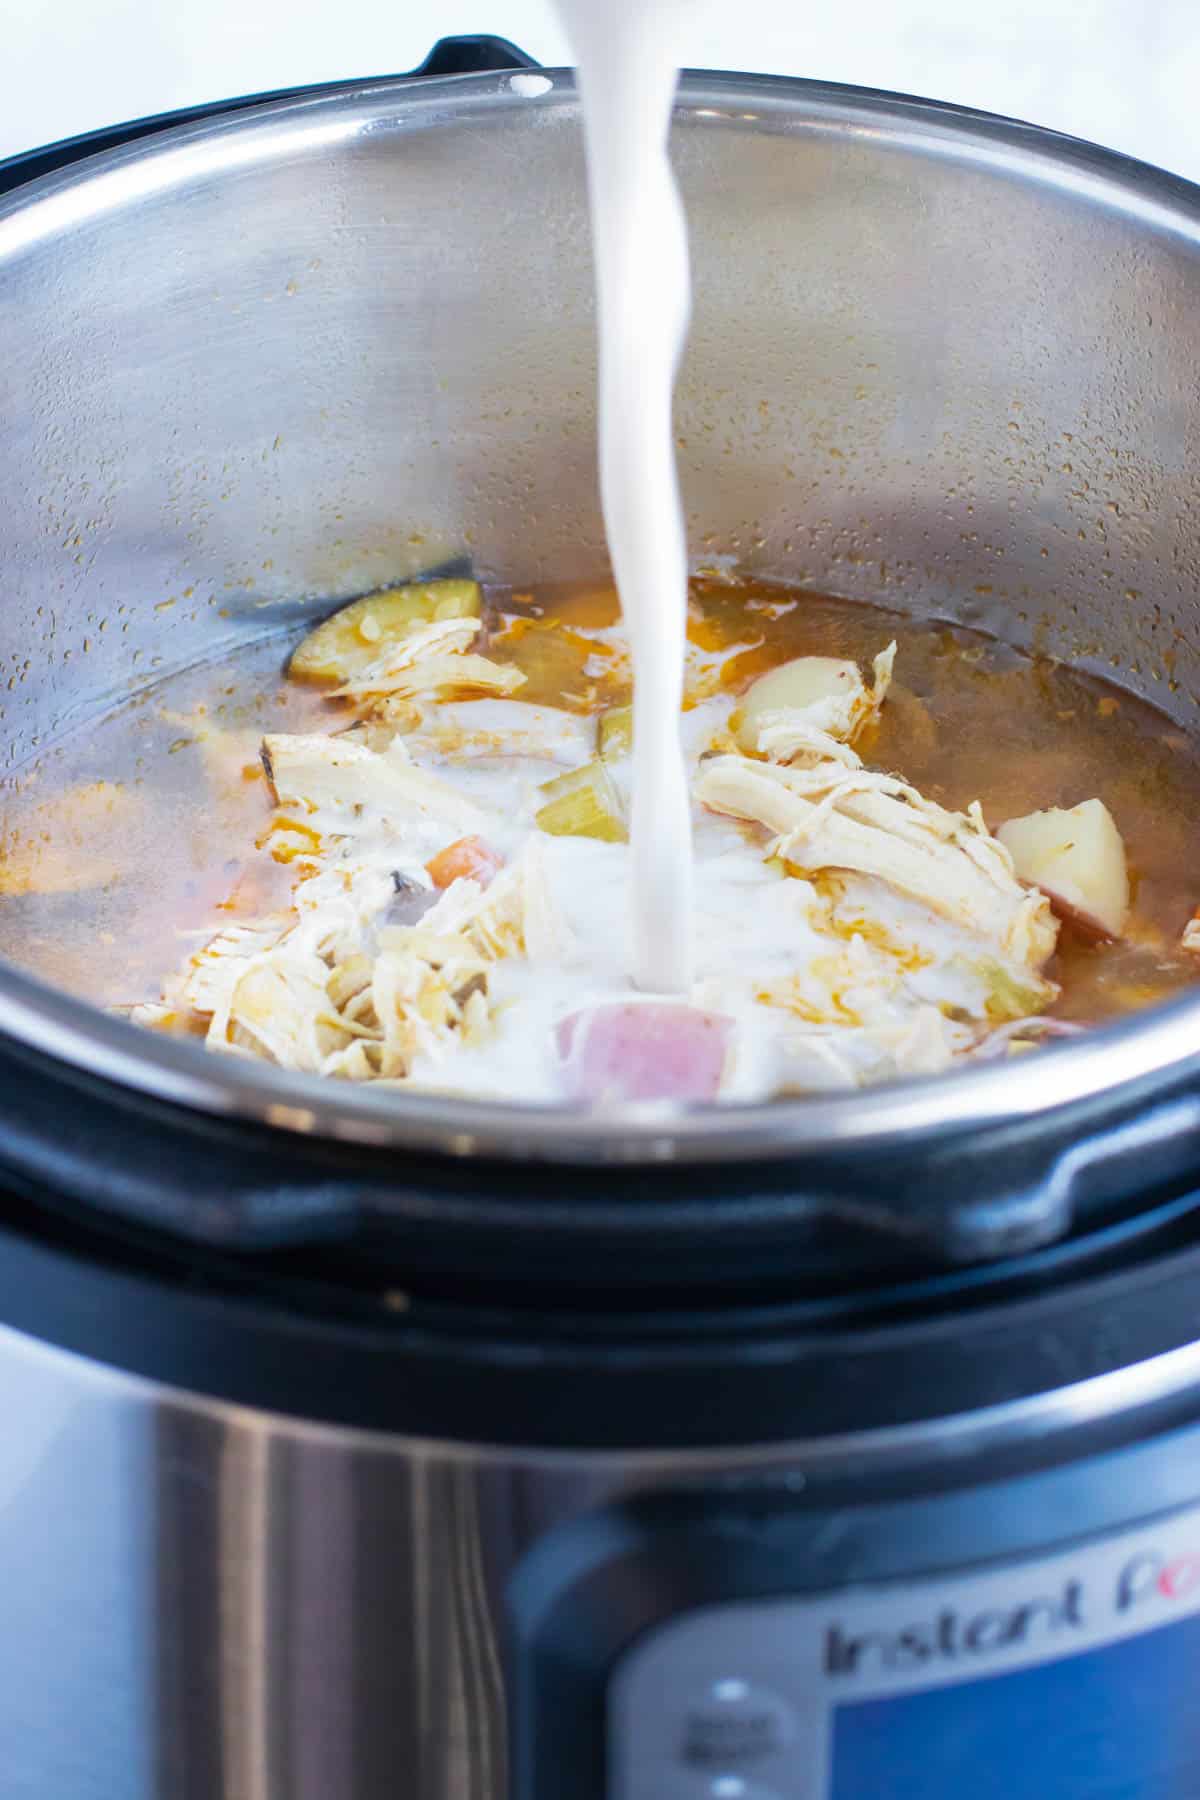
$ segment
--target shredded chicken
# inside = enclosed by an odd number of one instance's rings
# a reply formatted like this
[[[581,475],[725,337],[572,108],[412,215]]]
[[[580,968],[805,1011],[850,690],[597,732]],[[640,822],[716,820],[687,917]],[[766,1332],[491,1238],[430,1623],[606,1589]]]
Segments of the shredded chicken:
[[[486,963],[467,941],[430,932],[383,931],[368,954],[366,937],[329,944],[323,956],[308,944],[303,919],[269,949],[245,956],[226,955],[210,972],[205,985],[184,984],[193,1012],[209,1016],[208,1046],[262,1055],[288,1069],[366,1079],[406,1076],[416,1053],[441,1056],[457,1030],[478,1028],[486,1018]]]
[[[413,756],[428,755],[460,761],[499,757],[541,759],[572,768],[585,764],[594,753],[595,722],[560,709],[501,698],[483,698],[471,700],[444,700],[419,710],[406,731],[406,745]]]
[[[695,787],[697,798],[711,809],[761,824],[776,835],[767,853],[806,875],[837,868],[875,877],[922,902],[934,912],[996,943],[1005,956],[1026,967],[1041,967],[1055,946],[1057,928],[1046,898],[1021,887],[1006,851],[988,832],[977,806],[965,815],[948,812],[896,778],[830,761],[802,770],[761,763],[740,755],[726,755],[707,762]]]
[[[329,1005],[326,985],[329,970],[317,955],[289,947],[251,957],[223,1000],[214,1008],[207,1040],[210,1046],[256,1052],[266,1056],[283,1067],[318,1074],[329,1054],[343,1047],[346,1040]]]
[[[855,1088],[864,1081],[939,1074],[947,1070],[971,1039],[962,1028],[953,1026],[935,1006],[922,1006],[911,1019],[898,1023],[883,1023],[857,1028],[843,1024],[814,1026],[802,1032],[787,1034],[781,1042],[784,1084],[808,1092]],[[847,1052],[850,1045],[858,1052],[858,1062]]]
[[[868,723],[876,722],[890,686],[897,647],[893,640],[873,661],[874,684],[870,687],[860,678],[848,689],[801,707],[783,708],[762,714],[756,725],[756,747],[760,754],[777,763],[792,763],[800,759],[839,762],[850,768],[861,768],[861,760],[850,744]]]
[[[888,1045],[897,1074],[924,1075],[941,1074],[951,1066],[956,1051],[962,1043],[956,1043],[950,1024],[935,1007],[921,1008],[910,1023],[897,1029]]]
[[[468,617],[433,621],[388,644],[384,652],[334,692],[335,697],[361,698],[404,698],[458,691],[485,690],[508,695],[524,684],[525,675],[513,665],[497,663],[467,651],[479,635],[479,621]]]
[[[545,837],[546,763],[610,771],[593,720],[504,698],[524,677],[475,653],[478,617],[441,617],[370,639],[366,614],[358,636],[379,649],[335,692],[364,702],[362,716],[341,734],[268,734],[261,753],[276,811],[264,843],[298,875],[290,913],[226,927],[192,956],[158,1004],[133,1013],[163,1030],[201,1029],[210,1047],[340,1079],[455,1089],[454,1058],[484,1050],[471,1067],[484,1071],[513,1012],[512,964],[543,970],[550,986],[594,965],[595,947],[568,919],[550,868],[577,835],[596,838],[583,862],[569,852],[570,880],[609,879],[626,847],[596,831]],[[793,696],[827,687],[810,704],[747,712],[734,734],[729,700],[685,715],[696,797],[709,811],[765,828],[770,841],[752,850],[745,830],[710,819],[707,828],[730,847],[707,862],[719,889],[721,954],[677,1012],[748,1021],[771,1017],[768,1034],[733,1043],[721,1076],[722,1093],[834,1090],[901,1075],[936,1074],[987,1042],[1023,1042],[1012,1022],[1042,1013],[1058,991],[1041,973],[1058,930],[1046,899],[1017,880],[1009,852],[989,831],[977,804],[961,815],[934,804],[902,778],[866,768],[850,741],[877,717],[891,682],[894,643],[875,658],[872,684],[847,663],[799,671],[779,690]],[[741,937],[742,895],[773,921],[761,959],[752,927]],[[454,860],[461,841],[476,836],[490,854],[482,863]],[[312,666],[326,674],[338,645],[327,646]],[[1200,950],[1200,921],[1185,932],[1185,946]],[[500,698],[445,699],[487,689]]]
[[[535,962],[567,959],[571,947],[569,930],[555,908],[547,884],[539,837],[530,836],[519,857],[502,871],[486,890],[473,880],[461,879],[451,884],[424,920],[429,929],[454,931],[465,936],[488,961],[517,954]]]
[[[198,1014],[210,1014],[220,1007],[250,960],[268,950],[277,942],[287,927],[285,918],[226,927],[194,955],[185,971],[179,994],[180,1000]]]
[[[416,818],[445,820],[460,826],[464,832],[479,828],[484,821],[478,808],[449,783],[414,764],[401,738],[394,739],[384,751],[374,751],[341,735],[268,735],[263,741],[263,762],[277,807],[298,810],[302,817],[327,814],[337,835],[351,835]]]
[[[392,870],[379,861],[357,863],[345,859],[346,843],[335,838],[318,873],[298,884],[294,918],[227,928],[191,959],[180,985],[179,1004],[208,1023],[208,1047],[265,1056],[285,1068],[361,1080],[405,1078],[417,1057],[441,1061],[457,1042],[479,1043],[490,1026],[487,968],[504,957],[546,960],[570,956],[570,937],[550,898],[536,835],[485,890],[474,880],[458,879],[433,901],[418,926],[389,926],[386,911],[396,888]],[[422,871],[407,878],[429,885]]]

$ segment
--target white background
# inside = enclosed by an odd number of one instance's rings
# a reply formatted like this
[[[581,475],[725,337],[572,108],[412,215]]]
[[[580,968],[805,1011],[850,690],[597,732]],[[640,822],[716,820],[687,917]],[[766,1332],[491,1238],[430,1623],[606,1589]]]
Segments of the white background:
[[[905,91],[1004,112],[1105,142],[1200,180],[1200,0],[892,0],[685,0],[680,60],[691,65],[804,74]],[[0,156],[86,129],[177,106],[310,81],[405,71],[421,60],[437,36],[487,30],[508,36],[545,63],[566,61],[564,40],[547,0],[0,0]]]

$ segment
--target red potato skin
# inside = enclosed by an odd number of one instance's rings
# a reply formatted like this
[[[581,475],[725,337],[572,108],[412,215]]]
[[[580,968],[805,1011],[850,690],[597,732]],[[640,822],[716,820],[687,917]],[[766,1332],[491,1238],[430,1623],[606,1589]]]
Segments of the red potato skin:
[[[1024,883],[1029,887],[1044,894],[1057,918],[1069,927],[1089,945],[1111,944],[1120,941],[1092,916],[1078,909],[1065,900],[1052,889],[1036,883]]]
[[[556,1030],[561,1063],[566,1097],[591,1104],[668,1100],[683,1102],[711,1100],[718,1093],[733,1030],[732,1020],[681,1003],[648,1001],[602,1006],[564,1019]]]

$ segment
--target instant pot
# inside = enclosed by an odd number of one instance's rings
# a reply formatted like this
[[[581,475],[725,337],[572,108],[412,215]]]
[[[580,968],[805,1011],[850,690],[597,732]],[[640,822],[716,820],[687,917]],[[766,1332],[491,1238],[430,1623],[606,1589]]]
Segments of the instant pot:
[[[0,972],[0,1500],[0,1754],[4,1800],[962,1800],[1191,1800],[1200,1790],[1200,1005],[1193,997],[1034,1055],[867,1093],[707,1111],[636,1107],[626,1120],[350,1089],[143,1034],[6,966]],[[441,45],[419,76],[236,102],[63,144],[0,169],[0,752],[9,771],[156,679],[266,638],[383,583],[458,568],[517,583],[605,572],[594,463],[594,333],[581,133],[572,80],[491,39]],[[1177,179],[1054,134],[924,101],[754,75],[687,74],[673,150],[692,225],[698,308],[676,414],[695,559],[963,622],[1110,676],[1197,731],[1200,688],[1200,191]]]

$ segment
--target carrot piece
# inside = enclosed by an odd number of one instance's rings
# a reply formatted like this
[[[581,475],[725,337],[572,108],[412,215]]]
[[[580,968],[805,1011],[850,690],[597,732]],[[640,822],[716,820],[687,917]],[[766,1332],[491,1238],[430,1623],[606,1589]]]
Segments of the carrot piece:
[[[460,878],[474,879],[486,887],[503,865],[503,858],[478,836],[468,836],[454,842],[441,851],[426,864],[426,870],[436,887],[443,890]]]

